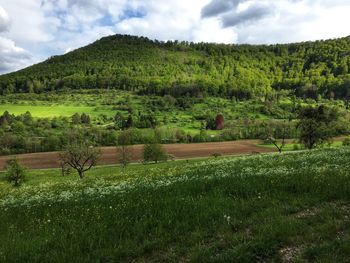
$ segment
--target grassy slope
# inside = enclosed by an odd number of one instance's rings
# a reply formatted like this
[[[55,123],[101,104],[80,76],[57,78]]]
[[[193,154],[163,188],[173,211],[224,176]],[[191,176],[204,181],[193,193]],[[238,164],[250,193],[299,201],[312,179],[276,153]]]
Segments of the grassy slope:
[[[228,158],[199,162],[175,162],[161,165],[133,166],[125,173],[114,167],[99,168],[91,172],[85,182],[80,182],[77,177],[59,178],[57,170],[43,171],[32,171],[26,184],[17,190],[7,187],[1,176],[0,223],[0,261],[9,262],[117,262],[121,261],[152,262],[177,262],[181,261],[206,262],[278,262],[290,258],[299,262],[305,260],[317,262],[346,262],[350,256],[350,179],[349,174],[350,148],[342,148],[290,154]]]

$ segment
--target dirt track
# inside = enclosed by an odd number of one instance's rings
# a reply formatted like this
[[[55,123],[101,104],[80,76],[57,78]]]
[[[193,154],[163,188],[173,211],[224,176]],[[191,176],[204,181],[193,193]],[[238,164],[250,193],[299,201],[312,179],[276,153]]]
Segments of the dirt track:
[[[187,144],[172,144],[164,145],[166,152],[175,156],[176,159],[181,159],[210,156],[215,153],[219,153],[223,155],[235,155],[257,153],[271,152],[275,151],[273,148],[261,147],[255,145],[259,142],[256,140],[240,140],[240,141],[209,143]],[[46,152],[44,153],[34,153],[17,155],[18,160],[24,165],[30,168],[40,169],[47,168],[55,168],[59,167],[58,160],[58,152]],[[101,147],[102,155],[98,164],[101,165],[105,165],[116,164],[118,161],[118,153],[115,147]],[[142,160],[142,155],[143,145],[136,145],[132,146],[133,150],[133,163]],[[8,156],[2,156],[0,159],[0,170],[3,169],[6,162],[10,157]]]

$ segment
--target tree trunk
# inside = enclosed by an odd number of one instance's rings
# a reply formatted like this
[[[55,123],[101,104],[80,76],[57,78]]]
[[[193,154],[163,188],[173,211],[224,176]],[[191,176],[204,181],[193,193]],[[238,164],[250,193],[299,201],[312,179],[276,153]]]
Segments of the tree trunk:
[[[83,171],[79,170],[78,171],[78,172],[80,179],[84,179],[84,175]]]

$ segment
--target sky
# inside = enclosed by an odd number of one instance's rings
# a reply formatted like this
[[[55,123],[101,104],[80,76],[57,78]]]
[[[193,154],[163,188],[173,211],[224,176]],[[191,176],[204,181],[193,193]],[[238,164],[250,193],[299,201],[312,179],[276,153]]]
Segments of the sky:
[[[0,0],[0,74],[14,71],[46,59],[51,56],[64,54],[77,48],[88,44],[104,36],[116,34],[126,34],[142,36],[160,40],[181,40],[199,42],[266,44],[298,42],[343,37],[350,35],[350,0]]]

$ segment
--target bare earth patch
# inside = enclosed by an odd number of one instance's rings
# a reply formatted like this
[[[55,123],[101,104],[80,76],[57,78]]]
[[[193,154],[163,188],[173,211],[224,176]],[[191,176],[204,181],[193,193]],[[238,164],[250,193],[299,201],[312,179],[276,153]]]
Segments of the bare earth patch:
[[[345,220],[349,219],[350,217],[350,204],[345,203],[341,202],[327,202],[329,203],[324,203],[317,206],[311,207],[293,214],[292,215],[294,218],[303,219],[309,218],[318,214],[324,209],[328,207],[339,210],[344,216]]]
[[[321,208],[317,207],[312,207],[314,208],[309,208],[305,210],[300,211],[294,214],[293,213],[293,217],[300,219],[303,219],[311,217],[317,215],[321,210]]]
[[[302,246],[287,246],[289,247],[285,247],[279,250],[279,254],[281,255],[282,262],[285,263],[293,262],[302,254],[304,247]]]

